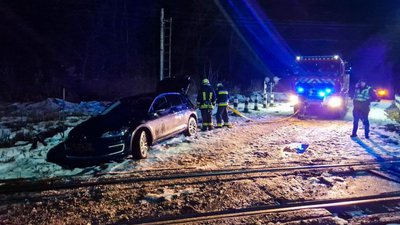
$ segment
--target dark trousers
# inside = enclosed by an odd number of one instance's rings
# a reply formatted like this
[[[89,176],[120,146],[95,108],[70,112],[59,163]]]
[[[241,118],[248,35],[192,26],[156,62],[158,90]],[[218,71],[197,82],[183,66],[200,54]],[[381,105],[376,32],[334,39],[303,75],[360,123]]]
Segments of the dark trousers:
[[[355,110],[357,109],[353,110],[353,119],[354,117],[353,124],[353,128],[352,135],[356,135],[358,128],[358,124],[360,119],[363,122],[365,131],[365,136],[368,136],[369,134],[369,122],[368,118],[369,110]]]
[[[212,120],[212,110],[210,109],[201,109],[202,121],[202,128],[204,129],[210,127],[214,126],[213,125]]]
[[[228,115],[227,106],[218,106],[217,112],[216,114],[217,126],[221,127],[222,125],[222,119],[226,125],[229,124],[229,119]]]

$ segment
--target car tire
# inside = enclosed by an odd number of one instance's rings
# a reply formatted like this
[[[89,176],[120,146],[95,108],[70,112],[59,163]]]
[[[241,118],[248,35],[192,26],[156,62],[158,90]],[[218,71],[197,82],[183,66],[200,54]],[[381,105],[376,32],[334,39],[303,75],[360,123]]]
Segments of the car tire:
[[[300,119],[302,119],[304,116],[304,108],[303,106],[298,104],[299,105],[295,105],[294,107],[294,111],[292,112],[297,114],[295,116]]]
[[[132,143],[132,156],[136,159],[142,159],[147,158],[147,156],[150,144],[149,145],[149,140],[148,133],[144,130],[140,130],[136,136],[135,134],[135,136]]]
[[[300,113],[298,112],[300,108],[300,106],[298,105],[294,105],[293,109],[293,113]]]
[[[187,128],[185,132],[184,133],[185,136],[192,136],[196,134],[197,130],[197,120],[192,116],[191,116],[188,121]]]

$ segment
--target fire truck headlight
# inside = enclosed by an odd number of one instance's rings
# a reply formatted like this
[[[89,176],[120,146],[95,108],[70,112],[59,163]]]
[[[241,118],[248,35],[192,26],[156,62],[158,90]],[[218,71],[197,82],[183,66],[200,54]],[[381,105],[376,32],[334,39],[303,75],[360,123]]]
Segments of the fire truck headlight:
[[[341,97],[337,96],[333,96],[329,98],[328,101],[328,106],[333,108],[337,108],[341,106],[342,106],[343,102],[343,99]]]
[[[295,105],[299,104],[300,102],[299,96],[292,94],[289,96],[289,100],[290,104]]]

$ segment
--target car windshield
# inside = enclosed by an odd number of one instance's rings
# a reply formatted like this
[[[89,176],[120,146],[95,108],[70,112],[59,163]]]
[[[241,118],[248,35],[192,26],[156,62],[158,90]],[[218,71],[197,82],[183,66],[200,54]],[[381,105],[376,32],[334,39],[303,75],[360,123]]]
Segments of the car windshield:
[[[101,115],[106,116],[106,115],[119,114],[127,114],[131,115],[133,113],[147,111],[149,108],[152,102],[153,98],[149,97],[136,97],[138,98],[126,99],[117,101],[113,103],[102,112]]]
[[[339,76],[343,70],[342,65],[342,64],[336,61],[324,60],[326,61],[304,61],[300,62],[297,66],[296,71],[298,75],[306,75],[323,76],[321,77],[328,76]]]

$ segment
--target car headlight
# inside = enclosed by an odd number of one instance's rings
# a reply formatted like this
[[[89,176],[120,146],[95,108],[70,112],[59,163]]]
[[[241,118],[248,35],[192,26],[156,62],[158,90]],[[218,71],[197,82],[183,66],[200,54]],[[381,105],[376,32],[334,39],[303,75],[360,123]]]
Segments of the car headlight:
[[[300,101],[299,96],[293,94],[289,96],[289,102],[294,105],[296,105],[300,103]]]
[[[119,137],[124,136],[128,129],[124,128],[123,129],[111,131],[106,132],[101,135],[101,138],[106,138]]]
[[[338,96],[333,96],[329,98],[327,104],[330,107],[335,108],[339,107],[343,105],[343,101],[342,97]]]

